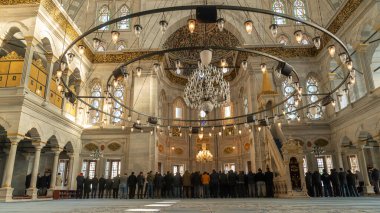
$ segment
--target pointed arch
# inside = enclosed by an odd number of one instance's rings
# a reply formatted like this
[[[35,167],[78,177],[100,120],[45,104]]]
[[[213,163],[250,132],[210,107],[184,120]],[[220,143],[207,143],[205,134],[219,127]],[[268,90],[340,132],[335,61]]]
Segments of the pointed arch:
[[[306,8],[305,4],[303,0],[295,0],[293,4],[293,15],[298,18],[304,20],[308,19],[307,18],[306,13]]]
[[[102,24],[110,20],[110,10],[108,5],[105,4],[101,6],[99,10],[98,19],[99,24]],[[102,27],[101,30],[109,30],[109,25]]]
[[[130,21],[132,20],[128,19],[125,19],[117,23],[117,28],[120,30],[129,30],[130,28]],[[122,17],[130,14],[130,8],[125,4],[124,4],[120,7],[119,12],[119,17]]]
[[[283,1],[281,0],[274,0],[272,3],[272,10],[273,12],[285,14],[285,5]],[[273,19],[273,23],[278,25],[282,25],[286,24],[286,19],[282,17],[274,16]]]

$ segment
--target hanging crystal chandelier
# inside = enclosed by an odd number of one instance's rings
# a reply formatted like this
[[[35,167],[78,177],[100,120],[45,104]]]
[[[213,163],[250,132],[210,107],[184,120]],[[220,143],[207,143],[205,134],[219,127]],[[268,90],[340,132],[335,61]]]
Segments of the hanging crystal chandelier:
[[[90,156],[90,158],[91,156],[93,160],[98,160],[103,157],[103,153],[99,151],[101,150],[97,149],[91,153]]]
[[[223,78],[223,74],[222,70],[208,64],[209,62],[204,65],[204,59],[198,68],[194,71],[192,75],[189,79],[184,91],[184,98],[185,102],[190,108],[195,109],[202,110],[207,113],[211,112],[214,108],[218,108],[230,102],[230,86],[228,82]]]
[[[209,150],[208,151],[205,143],[202,143],[202,150],[200,150],[196,156],[196,161],[199,162],[211,162],[213,160],[213,156]]]

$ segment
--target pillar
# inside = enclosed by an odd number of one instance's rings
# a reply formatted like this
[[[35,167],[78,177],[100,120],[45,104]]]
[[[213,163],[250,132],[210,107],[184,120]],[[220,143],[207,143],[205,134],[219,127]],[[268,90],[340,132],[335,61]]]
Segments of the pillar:
[[[358,48],[357,46],[357,51],[359,60],[358,67],[359,65],[361,69],[359,70],[363,71],[364,78],[367,92],[368,93],[374,89],[374,85],[372,73],[370,65],[371,63],[367,54],[369,44],[359,44]]]
[[[24,62],[23,68],[21,81],[21,85],[24,86],[25,89],[28,88],[28,83],[30,74],[31,66],[33,59],[34,47],[33,43],[34,37],[32,36],[28,36],[30,37],[25,37],[26,44],[26,48]]]
[[[13,188],[11,186],[12,179],[16,154],[17,150],[17,148],[18,142],[23,138],[17,137],[13,137],[15,138],[9,138],[11,141],[11,145],[6,163],[4,171],[4,177],[2,185],[2,188],[0,188],[0,201],[11,201],[12,199]]]
[[[72,177],[74,173],[73,172],[74,156],[73,152],[72,154],[71,152],[69,155],[68,153],[69,159],[69,166],[68,181],[67,188],[69,189],[73,189],[74,184],[72,184]]]
[[[33,144],[35,148],[35,156],[34,160],[32,173],[31,178],[31,182],[30,187],[31,188],[27,189],[27,195],[32,197],[32,199],[37,199],[37,187],[36,189],[37,177],[39,168],[39,164],[40,160],[41,150],[43,146],[41,142],[37,142],[39,143],[33,143]]]
[[[364,181],[364,193],[367,194],[374,194],[374,192],[373,188],[370,183],[367,169],[367,165],[365,159],[363,145],[360,145],[358,148],[358,154],[360,170],[362,173]]]
[[[56,183],[57,173],[58,166],[59,156],[62,150],[63,149],[57,148],[52,150],[54,151],[54,155],[52,171],[50,185],[50,187],[48,191],[48,196],[52,196],[53,192],[56,187]]]
[[[49,102],[50,98],[50,89],[52,78],[53,70],[54,66],[54,62],[52,62],[57,60],[52,53],[48,53],[46,54],[45,54],[47,61],[47,72],[48,70],[47,83],[45,89],[45,101],[48,102]]]

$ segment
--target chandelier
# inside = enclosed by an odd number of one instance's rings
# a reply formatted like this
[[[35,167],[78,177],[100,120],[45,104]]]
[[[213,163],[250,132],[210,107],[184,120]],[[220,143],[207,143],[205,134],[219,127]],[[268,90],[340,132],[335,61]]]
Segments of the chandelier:
[[[212,54],[211,50],[205,50],[200,53],[201,61],[198,65],[198,67],[189,78],[184,90],[184,98],[185,102],[190,108],[195,109],[201,110],[207,113],[211,112],[214,108],[218,108],[230,102],[230,86],[228,82],[223,78],[223,74],[222,70],[214,66],[210,65]]]
[[[92,159],[97,161],[98,160],[103,157],[103,153],[98,150],[100,149],[97,149],[91,153],[90,156],[91,158],[92,156]]]
[[[322,147],[318,146],[313,146],[313,150],[310,152],[315,153],[313,154],[317,157],[320,157],[325,151]]]
[[[209,150],[208,151],[205,143],[202,143],[202,150],[200,150],[196,156],[196,161],[199,162],[209,162],[213,160],[213,156]]]

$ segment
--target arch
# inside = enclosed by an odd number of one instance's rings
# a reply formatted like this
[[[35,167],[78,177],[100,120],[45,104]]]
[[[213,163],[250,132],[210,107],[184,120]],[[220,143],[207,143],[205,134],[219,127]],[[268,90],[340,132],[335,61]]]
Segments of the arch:
[[[51,35],[53,34],[46,30],[43,30],[39,32],[39,37],[41,41],[42,46],[45,50],[46,51],[51,53],[56,56],[56,55],[60,55],[59,54],[57,50],[57,46],[55,42],[55,41]]]
[[[47,141],[47,142],[44,148],[59,148],[59,142],[56,136],[54,135],[52,135]]]
[[[24,34],[20,29],[20,28],[12,26],[7,32],[4,36],[4,38],[2,41],[1,46],[1,50],[2,48],[4,52],[10,52],[14,51],[20,56],[25,57],[26,40],[25,42],[24,37],[25,39]]]
[[[11,34],[12,35],[14,34],[15,30],[22,33],[25,37],[25,35],[29,35],[30,33],[29,34],[30,29],[23,23],[19,21],[12,21],[7,23],[2,26],[3,29],[8,29],[4,31],[2,35],[3,38],[6,38],[6,36]]]
[[[176,97],[172,103],[173,109],[173,117],[177,119],[184,119],[185,117],[185,112],[186,106],[185,102],[182,97],[178,96],[177,99]]]
[[[307,18],[306,13],[306,9],[305,2],[301,0],[295,0],[293,3],[293,15],[298,18],[301,19],[306,20]]]
[[[63,147],[63,151],[66,151],[68,153],[74,153],[74,149],[73,145],[71,141],[68,141]]]
[[[329,144],[328,140],[327,140],[323,138],[319,138],[317,139],[312,143],[315,144],[317,146],[324,147],[328,145]]]
[[[106,4],[105,4],[101,6],[98,13],[98,18],[99,24],[105,23],[105,22],[109,21],[110,17],[110,10],[108,5]],[[107,25],[100,29],[103,30],[109,30],[109,26]]]
[[[38,132],[37,128],[34,127],[27,131],[28,132],[24,135],[28,137],[29,137],[33,140],[37,140],[41,141],[41,137],[39,131]]]
[[[272,3],[272,11],[279,13],[285,13],[285,5],[283,1],[281,0],[274,0]],[[282,17],[273,16],[273,23],[278,24],[276,25],[281,25],[286,24],[286,19]]]

